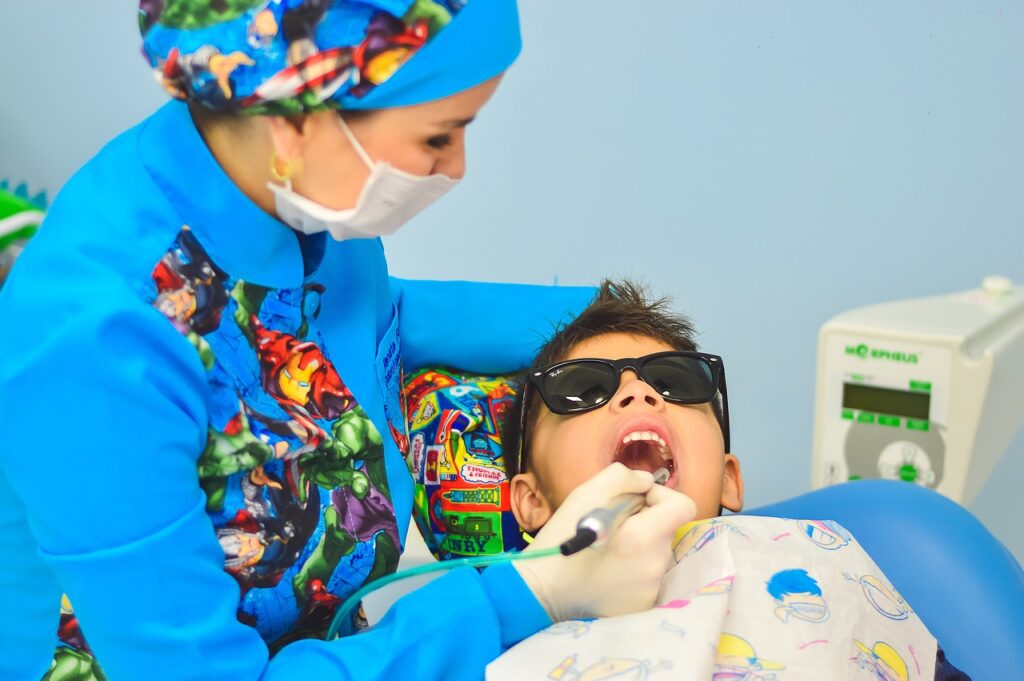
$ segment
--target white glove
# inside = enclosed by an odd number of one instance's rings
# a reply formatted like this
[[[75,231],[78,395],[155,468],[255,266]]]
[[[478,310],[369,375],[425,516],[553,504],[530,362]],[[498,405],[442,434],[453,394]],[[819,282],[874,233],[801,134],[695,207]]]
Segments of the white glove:
[[[627,518],[604,544],[585,549],[571,556],[559,556],[512,562],[553,621],[580,618],[611,616],[641,611],[652,607],[659,592],[662,578],[673,562],[672,541],[677,530],[696,516],[695,503],[686,495],[654,484],[652,473],[629,469],[620,463],[613,463],[590,480],[573,490],[524,552],[557,546],[575,534],[577,523],[583,515],[624,493],[645,494],[647,505],[634,515]]]

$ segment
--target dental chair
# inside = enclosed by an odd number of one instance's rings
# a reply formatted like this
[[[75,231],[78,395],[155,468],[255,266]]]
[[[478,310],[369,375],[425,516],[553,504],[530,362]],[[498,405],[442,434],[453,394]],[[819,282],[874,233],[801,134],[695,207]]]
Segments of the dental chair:
[[[1016,651],[1024,649],[1024,572],[1008,551],[969,511],[931,490],[901,481],[863,480],[833,486],[744,512],[749,515],[838,521],[852,533],[941,644],[950,662],[977,681],[1024,677],[1024,672],[1014,672]],[[448,369],[417,370],[406,383],[411,443],[409,461],[415,483],[414,519],[430,550],[440,559],[521,549],[524,545],[508,506],[508,483],[502,471],[500,427],[504,410],[514,405],[516,383],[499,377],[466,376]]]

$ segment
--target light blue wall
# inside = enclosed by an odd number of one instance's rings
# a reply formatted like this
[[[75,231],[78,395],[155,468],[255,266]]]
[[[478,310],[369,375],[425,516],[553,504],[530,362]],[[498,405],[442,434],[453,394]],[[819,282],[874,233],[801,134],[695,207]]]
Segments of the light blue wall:
[[[1018,2],[729,2],[522,0],[526,51],[471,132],[470,175],[461,188],[388,243],[392,269],[402,276],[590,284],[603,275],[633,275],[672,295],[703,331],[702,346],[725,356],[729,371],[734,447],[743,459],[749,506],[804,492],[809,486],[816,334],[821,322],[847,308],[898,298],[936,294],[974,287],[985,274],[1002,273],[1024,282],[1024,11]],[[139,57],[133,1],[4,0],[0,23],[0,176],[28,180],[33,189],[54,189],[113,133],[139,119],[164,99]],[[1019,557],[1023,557],[1024,434],[1018,436],[972,509]]]

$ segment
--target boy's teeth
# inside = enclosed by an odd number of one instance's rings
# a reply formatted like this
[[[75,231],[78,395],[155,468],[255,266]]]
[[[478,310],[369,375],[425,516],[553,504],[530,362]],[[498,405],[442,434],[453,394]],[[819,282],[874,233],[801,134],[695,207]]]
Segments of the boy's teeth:
[[[622,444],[626,444],[633,441],[645,440],[650,441],[654,441],[662,447],[667,449],[667,443],[657,434],[651,431],[636,431],[625,436],[622,441]]]

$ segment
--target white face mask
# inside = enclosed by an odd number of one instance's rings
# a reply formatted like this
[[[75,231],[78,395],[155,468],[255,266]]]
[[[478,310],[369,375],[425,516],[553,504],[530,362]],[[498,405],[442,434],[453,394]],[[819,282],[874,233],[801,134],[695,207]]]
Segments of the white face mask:
[[[355,137],[342,118],[338,116],[341,128],[363,161],[371,171],[354,208],[341,210],[330,209],[294,192],[289,179],[284,185],[267,183],[275,195],[275,206],[279,218],[295,230],[308,234],[326,231],[337,241],[359,238],[373,238],[392,234],[412,218],[454,187],[459,181],[442,174],[419,176],[399,170],[384,162],[374,162]]]

